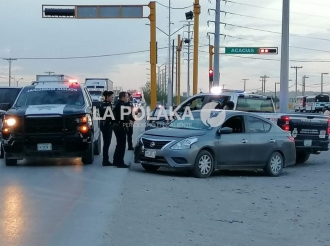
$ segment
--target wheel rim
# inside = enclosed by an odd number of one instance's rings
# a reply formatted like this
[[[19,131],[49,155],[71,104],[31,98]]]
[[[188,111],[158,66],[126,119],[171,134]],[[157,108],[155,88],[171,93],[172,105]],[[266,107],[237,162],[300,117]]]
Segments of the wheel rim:
[[[271,170],[273,174],[277,174],[281,171],[282,167],[282,160],[281,155],[280,157],[277,153],[277,155],[275,155],[271,158],[270,165]]]
[[[206,175],[210,173],[212,166],[212,162],[211,157],[207,155],[203,155],[199,160],[199,170],[202,175]]]

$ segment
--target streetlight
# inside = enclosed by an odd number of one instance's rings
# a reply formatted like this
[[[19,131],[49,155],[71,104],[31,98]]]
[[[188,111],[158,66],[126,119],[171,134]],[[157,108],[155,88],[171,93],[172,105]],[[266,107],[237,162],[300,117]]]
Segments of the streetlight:
[[[16,85],[18,88],[18,82],[24,78],[21,78],[16,81]]]
[[[321,94],[323,94],[323,84],[324,86],[323,79],[323,75],[327,75],[330,73],[321,73]]]

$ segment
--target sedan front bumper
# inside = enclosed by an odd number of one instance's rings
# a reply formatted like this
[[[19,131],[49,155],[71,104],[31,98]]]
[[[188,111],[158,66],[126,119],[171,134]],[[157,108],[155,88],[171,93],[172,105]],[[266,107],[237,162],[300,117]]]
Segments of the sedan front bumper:
[[[200,149],[197,145],[193,144],[190,149],[178,150],[174,150],[170,148],[173,145],[169,145],[162,149],[152,149],[152,150],[145,148],[140,142],[135,148],[134,155],[134,159],[136,163],[138,163],[158,166],[172,168],[176,168],[193,169],[195,161]],[[155,157],[147,157],[145,153],[149,151],[148,150],[155,152]]]

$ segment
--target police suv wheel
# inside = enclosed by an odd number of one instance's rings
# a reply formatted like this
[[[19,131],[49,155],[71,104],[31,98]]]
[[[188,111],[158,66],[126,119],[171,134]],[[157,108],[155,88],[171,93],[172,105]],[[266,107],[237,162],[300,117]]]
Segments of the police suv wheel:
[[[19,160],[15,159],[9,159],[7,158],[5,153],[4,152],[4,157],[6,166],[16,166],[17,165],[17,161]]]
[[[86,165],[91,164],[93,164],[94,160],[94,145],[92,144],[89,149],[85,156],[82,157],[82,163]]]
[[[4,149],[2,144],[0,141],[0,159],[3,159],[4,157]]]
[[[195,177],[200,178],[207,178],[213,173],[214,169],[214,160],[212,155],[209,151],[203,150],[197,155],[193,171]]]
[[[102,144],[101,139],[101,135],[100,133],[98,138],[94,143],[94,155],[100,155],[102,151],[101,148]]]

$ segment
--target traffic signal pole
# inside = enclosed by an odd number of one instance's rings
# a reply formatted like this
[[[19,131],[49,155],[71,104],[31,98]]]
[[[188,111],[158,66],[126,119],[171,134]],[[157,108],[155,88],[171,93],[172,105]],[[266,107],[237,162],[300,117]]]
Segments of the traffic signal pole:
[[[181,76],[181,58],[182,42],[181,37],[182,36],[178,35],[178,39],[177,56],[177,105],[181,104],[180,103],[181,96],[180,88],[181,90],[181,80],[180,82]]]
[[[213,54],[214,56],[213,50],[214,46],[213,45],[209,45],[209,73],[212,69],[213,71]],[[213,81],[209,81],[209,91],[210,93],[213,86]]]
[[[150,55],[150,74],[151,78],[150,91],[151,92],[150,103],[151,108],[154,109],[156,106],[157,100],[157,96],[156,91],[157,93],[156,76],[156,51],[157,53],[156,44],[156,2],[154,1],[149,3],[148,7],[150,8],[150,14],[148,18],[149,18],[150,22],[150,40],[151,44]]]
[[[157,55],[156,28],[156,1],[152,1],[147,5],[42,5],[42,18],[58,18],[73,19],[71,18],[80,19],[139,19],[148,18],[150,21],[150,62],[151,90],[150,94],[151,98],[150,105],[152,108],[156,108],[157,97],[156,93],[157,89],[157,77],[156,73]],[[150,14],[147,18],[143,14],[143,8],[147,6],[150,8]]]
[[[199,21],[200,9],[199,0],[195,0],[194,3],[194,47],[193,69],[193,95],[197,94],[198,92],[198,64],[199,40]]]

